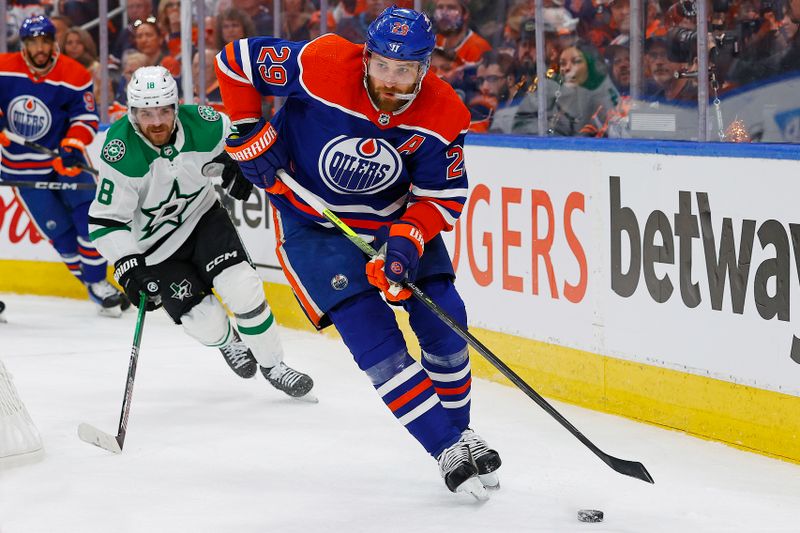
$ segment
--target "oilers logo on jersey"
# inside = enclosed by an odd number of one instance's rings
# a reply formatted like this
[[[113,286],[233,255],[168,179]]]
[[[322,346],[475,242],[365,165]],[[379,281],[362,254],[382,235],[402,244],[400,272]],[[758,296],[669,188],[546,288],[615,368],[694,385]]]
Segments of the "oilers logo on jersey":
[[[400,175],[402,163],[398,152],[390,143],[383,139],[338,136],[327,143],[321,152],[319,162],[319,170],[324,182],[331,190],[342,193],[368,194],[383,190],[395,183]]]
[[[40,139],[46,135],[49,131],[52,123],[52,116],[50,111],[43,101],[34,96],[28,95],[22,95],[15,98],[9,103],[7,116],[10,128],[15,133],[24,137],[30,141],[35,141]]]

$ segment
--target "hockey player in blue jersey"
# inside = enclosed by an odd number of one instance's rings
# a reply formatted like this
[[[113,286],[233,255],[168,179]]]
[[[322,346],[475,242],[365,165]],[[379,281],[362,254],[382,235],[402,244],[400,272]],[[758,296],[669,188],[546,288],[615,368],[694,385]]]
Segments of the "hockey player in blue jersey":
[[[93,176],[76,168],[76,164],[87,164],[85,148],[93,139],[98,125],[90,73],[73,59],[59,54],[54,25],[44,15],[25,19],[20,29],[21,52],[0,54],[0,180],[93,182]],[[88,209],[95,194],[91,191],[58,191],[20,187],[15,193],[35,224],[38,231],[48,238],[72,274],[86,285],[91,299],[98,304],[100,313],[107,316],[120,316],[122,310],[130,305],[129,301],[106,280],[106,262],[91,243],[88,234]],[[56,158],[36,152],[24,146],[12,143],[2,132],[7,129],[23,137],[60,153]]]
[[[318,329],[333,323],[354,357],[393,414],[436,460],[448,489],[482,498],[499,485],[496,469],[501,465],[499,454],[469,427],[471,373],[467,344],[399,284],[407,275],[466,328],[466,308],[455,288],[453,267],[439,232],[450,230],[463,208],[468,186],[462,149],[470,115],[453,90],[434,75],[426,75],[435,39],[428,17],[412,10],[390,7],[371,24],[366,45],[356,45],[330,33],[307,43],[262,37],[231,42],[217,55],[217,71],[224,103],[238,131],[227,140],[227,150],[249,180],[268,191],[273,206],[278,245],[277,253],[285,274],[305,312]],[[377,247],[386,246],[382,255],[367,263],[366,256],[301,199],[314,197]],[[411,357],[392,310],[380,295],[406,309],[422,350],[420,363]],[[286,96],[285,104],[270,123],[260,116],[261,95]],[[291,174],[282,181],[275,179],[279,167]]]

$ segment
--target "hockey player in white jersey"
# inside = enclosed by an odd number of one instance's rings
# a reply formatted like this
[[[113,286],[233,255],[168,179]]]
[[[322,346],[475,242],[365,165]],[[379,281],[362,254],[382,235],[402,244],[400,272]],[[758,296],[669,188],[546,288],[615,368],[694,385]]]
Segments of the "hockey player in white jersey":
[[[230,366],[240,377],[251,378],[260,366],[261,373],[275,387],[293,397],[306,397],[314,384],[310,377],[287,366],[283,361],[283,352],[273,316],[264,296],[263,286],[225,209],[221,206],[209,178],[203,176],[200,169],[223,151],[225,135],[230,127],[230,120],[210,107],[179,104],[176,82],[164,67],[141,67],[133,75],[127,89],[128,115],[114,123],[109,131],[101,153],[100,182],[89,212],[90,237],[104,257],[115,264],[114,276],[134,304],[138,305],[140,290],[146,294],[148,310],[162,306],[175,322],[182,325],[185,332],[206,346],[219,348]],[[231,163],[223,173],[223,186],[230,186],[232,195],[241,199],[248,198],[252,186],[239,172],[238,165]],[[224,307],[212,293],[212,287],[233,313],[238,331],[232,327]]]

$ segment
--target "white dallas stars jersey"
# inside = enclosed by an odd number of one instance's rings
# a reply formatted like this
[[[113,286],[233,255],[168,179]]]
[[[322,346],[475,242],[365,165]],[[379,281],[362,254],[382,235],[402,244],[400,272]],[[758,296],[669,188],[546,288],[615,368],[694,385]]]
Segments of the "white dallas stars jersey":
[[[189,237],[199,220],[219,199],[209,179],[201,174],[202,166],[223,151],[225,133],[229,130],[230,120],[210,107],[187,105],[180,105],[177,119],[178,125],[174,143],[157,148],[137,133],[126,116],[113,124],[109,131],[101,153],[100,176],[97,193],[89,212],[90,237],[102,255],[112,263],[124,256],[136,253],[146,254],[148,264],[157,264],[172,255]]]

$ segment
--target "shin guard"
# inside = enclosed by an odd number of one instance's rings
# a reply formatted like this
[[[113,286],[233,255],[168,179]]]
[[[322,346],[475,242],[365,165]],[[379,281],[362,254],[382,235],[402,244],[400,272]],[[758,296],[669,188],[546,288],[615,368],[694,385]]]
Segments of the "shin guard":
[[[247,262],[240,262],[224,270],[214,278],[213,283],[215,289],[225,304],[235,315],[237,328],[243,341],[250,349],[261,367],[270,368],[283,361],[283,349],[273,315],[264,295],[263,284],[255,270]]]
[[[380,297],[377,291],[370,291],[344,301],[329,312],[330,317],[360,368],[364,370],[384,402],[395,416],[434,458],[460,438],[460,430],[452,424],[435,391],[434,386],[421,364],[410,357],[392,311]]]

